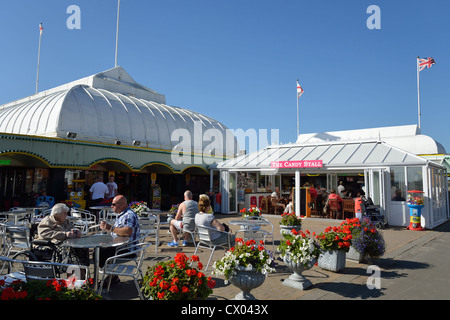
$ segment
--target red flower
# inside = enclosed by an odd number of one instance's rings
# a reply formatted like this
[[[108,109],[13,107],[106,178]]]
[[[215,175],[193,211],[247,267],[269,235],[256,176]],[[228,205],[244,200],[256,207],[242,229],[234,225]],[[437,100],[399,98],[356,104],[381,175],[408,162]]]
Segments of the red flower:
[[[194,269],[188,269],[187,271],[186,269],[186,274],[189,276],[195,276],[197,273],[198,272]]]
[[[216,282],[217,281],[213,280],[212,279],[210,276],[207,280],[207,284],[210,289],[213,289],[215,287],[216,283]]]
[[[158,292],[157,295],[158,299],[163,299],[165,294],[165,292]]]
[[[172,285],[169,289],[170,291],[174,293],[178,293],[179,291],[178,287],[176,285]]]
[[[169,285],[166,281],[162,280],[159,284],[160,288],[164,290],[167,290],[169,287]]]
[[[189,292],[189,288],[185,286],[182,287],[182,292],[185,293]]]

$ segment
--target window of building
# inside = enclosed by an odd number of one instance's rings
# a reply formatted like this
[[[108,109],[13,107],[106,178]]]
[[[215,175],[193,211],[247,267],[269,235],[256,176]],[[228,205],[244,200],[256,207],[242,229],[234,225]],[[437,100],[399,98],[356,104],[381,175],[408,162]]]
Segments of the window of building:
[[[407,167],[407,190],[418,190],[423,191],[423,178],[422,167]]]
[[[391,169],[391,193],[392,201],[405,201],[406,197],[406,190],[405,171],[405,167],[394,167],[392,168]]]

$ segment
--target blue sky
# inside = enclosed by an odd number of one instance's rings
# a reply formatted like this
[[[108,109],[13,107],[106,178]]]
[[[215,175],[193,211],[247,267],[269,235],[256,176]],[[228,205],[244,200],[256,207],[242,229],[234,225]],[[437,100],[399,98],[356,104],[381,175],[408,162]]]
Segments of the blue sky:
[[[280,143],[295,142],[297,121],[296,78],[306,91],[300,98],[300,133],[306,133],[418,124],[417,99],[416,57],[435,57],[436,65],[420,73],[422,119],[422,132],[441,142],[450,154],[450,136],[447,131],[450,95],[450,40],[450,0],[417,1],[413,0],[225,0],[121,0],[118,63],[138,82],[165,95],[167,104],[197,111],[220,121],[232,129],[279,129]],[[0,80],[0,105],[33,94],[35,90],[39,33],[38,26],[41,21],[44,25],[41,53],[39,91],[45,90],[114,67],[117,0],[22,0],[10,1],[0,0],[0,13],[3,29],[0,45],[0,61],[2,73]],[[70,15],[66,11],[70,5],[77,5],[81,11],[81,29],[68,29],[66,23]],[[368,29],[365,21],[372,16],[365,11],[371,4],[380,7],[381,29]]]

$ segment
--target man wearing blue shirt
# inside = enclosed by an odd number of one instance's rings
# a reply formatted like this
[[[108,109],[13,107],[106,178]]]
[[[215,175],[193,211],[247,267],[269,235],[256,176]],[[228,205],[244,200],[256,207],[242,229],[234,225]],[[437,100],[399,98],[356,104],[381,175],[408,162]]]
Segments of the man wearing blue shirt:
[[[113,232],[119,236],[124,236],[130,238],[130,242],[136,240],[139,236],[140,233],[138,216],[128,205],[126,198],[122,195],[117,195],[119,196],[114,197],[111,205],[113,208],[114,213],[119,214],[113,227],[104,221],[100,221],[100,229],[109,231]]]
[[[130,242],[135,240],[139,238],[140,233],[139,222],[137,214],[129,207],[126,198],[122,195],[117,195],[113,200],[111,206],[113,207],[113,211],[118,214],[115,224],[113,226],[103,221],[100,222],[100,230],[107,230],[118,235],[118,236],[129,237]],[[102,269],[107,258],[114,256],[116,248],[111,247],[109,248],[105,248],[100,250],[100,258],[99,265]],[[119,282],[118,276],[114,276],[112,280],[113,283]]]

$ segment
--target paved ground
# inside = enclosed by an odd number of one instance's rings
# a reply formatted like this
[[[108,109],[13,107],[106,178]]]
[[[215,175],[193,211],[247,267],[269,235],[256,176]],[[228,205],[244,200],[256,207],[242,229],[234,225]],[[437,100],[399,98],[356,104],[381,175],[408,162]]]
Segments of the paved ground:
[[[346,262],[346,267],[342,272],[336,273],[323,270],[317,266],[303,273],[313,283],[312,287],[304,291],[295,290],[282,285],[282,281],[289,276],[290,272],[281,260],[276,260],[276,272],[269,275],[262,286],[252,291],[256,298],[260,300],[335,300],[350,299],[369,300],[416,299],[429,300],[450,299],[450,256],[448,246],[450,242],[450,221],[433,230],[419,231],[411,231],[397,226],[382,230],[387,246],[384,257],[365,263]],[[192,255],[195,249],[192,245],[185,247],[171,248],[166,245],[172,239],[167,231],[167,225],[162,225],[160,234],[162,243],[158,249],[158,254],[154,255],[154,248],[151,248],[145,261],[144,270],[155,262],[173,258],[176,253],[182,251],[188,256]],[[116,300],[133,300],[138,299],[136,290],[132,282],[125,278],[119,283],[112,287],[111,293],[104,298]],[[230,284],[225,285],[223,279],[219,277],[214,277],[217,283],[216,288],[208,300],[231,300],[238,292],[237,288]],[[302,230],[319,233],[329,226],[338,225],[341,221],[324,219],[310,218],[304,220]],[[367,271],[370,265],[378,266],[381,273],[379,288],[369,289],[367,283],[374,271]],[[277,246],[281,237],[279,231],[279,216],[265,215],[274,225],[275,246]],[[202,263],[206,266],[210,252],[209,250],[202,250],[198,254]],[[238,218],[238,215],[215,215],[223,222]],[[218,259],[223,256],[225,250],[219,249],[214,254],[212,261]],[[209,275],[213,268],[209,267],[206,273]],[[371,280],[370,284],[379,284]]]

